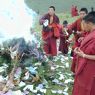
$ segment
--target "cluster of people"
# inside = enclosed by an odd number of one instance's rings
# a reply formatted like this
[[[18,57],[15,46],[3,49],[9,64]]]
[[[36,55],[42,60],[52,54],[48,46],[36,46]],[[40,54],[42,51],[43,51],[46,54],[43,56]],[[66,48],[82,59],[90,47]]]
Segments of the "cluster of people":
[[[50,6],[47,14],[44,15],[40,20],[40,24],[43,25],[42,34],[42,38],[44,43],[44,47],[43,48],[46,54],[46,55],[51,56],[55,56],[57,55],[57,45],[56,43],[57,39],[60,39],[59,49],[58,50],[62,52],[63,54],[67,54],[68,52],[69,41],[68,40],[71,34],[74,34],[74,46],[72,47],[72,51],[71,55],[74,56],[73,51],[75,47],[80,46],[80,45],[82,38],[88,33],[86,33],[82,31],[82,27],[81,22],[83,18],[88,12],[86,8],[81,8],[79,13],[80,17],[73,23],[69,25],[67,21],[68,20],[64,20],[62,25],[61,25],[58,17],[55,13],[55,8],[54,6]]]
[[[68,52],[68,46],[69,38],[72,33],[74,34],[74,40],[73,38],[74,45],[73,45],[71,54],[73,57],[72,63],[71,70],[74,74],[75,75],[74,80],[74,84],[73,88],[72,95],[95,95],[95,11],[88,12],[87,8],[81,8],[79,12],[79,18],[73,23],[69,25],[68,26],[68,22],[66,21],[63,22],[63,25],[60,25],[60,22],[58,17],[55,13],[55,8],[54,6],[50,6],[47,14],[44,15],[40,20],[40,24],[43,25],[42,34],[43,44],[43,48],[47,56],[56,56],[57,54],[57,42],[56,44],[57,39],[60,39],[59,52],[60,50],[63,54],[67,54]]]

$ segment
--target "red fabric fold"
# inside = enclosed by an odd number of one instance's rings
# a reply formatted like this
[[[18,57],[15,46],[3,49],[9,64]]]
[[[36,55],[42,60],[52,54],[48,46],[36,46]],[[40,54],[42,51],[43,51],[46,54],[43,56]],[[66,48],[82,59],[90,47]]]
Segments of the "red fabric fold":
[[[95,94],[95,85],[94,87],[95,83],[95,60],[90,60],[85,58],[79,57],[78,56],[76,61],[77,67],[75,73],[75,78],[73,91],[73,95],[95,95],[94,92]],[[80,49],[86,54],[91,55],[95,55],[95,30],[94,30],[89,34],[87,35],[81,44]]]

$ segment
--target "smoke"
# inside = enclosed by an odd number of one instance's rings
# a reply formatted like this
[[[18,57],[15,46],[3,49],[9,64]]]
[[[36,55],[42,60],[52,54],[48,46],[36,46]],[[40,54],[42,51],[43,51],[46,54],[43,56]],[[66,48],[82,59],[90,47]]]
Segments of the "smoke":
[[[13,39],[14,37],[17,38],[21,37],[25,38],[26,42],[27,41],[31,39],[30,31],[30,27],[32,27],[33,29],[35,22],[34,22],[35,20],[37,15],[33,10],[28,8],[26,4],[25,5],[24,0],[0,0],[0,43],[1,43],[6,40],[9,39]]]

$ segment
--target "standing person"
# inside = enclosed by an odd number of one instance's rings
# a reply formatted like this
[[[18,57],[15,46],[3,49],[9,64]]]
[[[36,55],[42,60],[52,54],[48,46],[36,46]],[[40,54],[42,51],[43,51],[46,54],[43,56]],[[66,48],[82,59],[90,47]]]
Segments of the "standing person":
[[[83,18],[84,17],[88,14],[88,10],[85,8],[81,8],[79,14],[79,18],[73,23],[68,27],[68,31],[71,31],[68,33],[72,32],[70,33],[74,33],[75,41],[74,47],[75,45],[75,47],[80,45],[80,42],[79,44],[78,39],[82,36],[83,30],[82,32],[82,27],[81,23]]]
[[[71,16],[74,17],[74,12],[75,8],[74,10],[74,5],[72,5],[71,10]]]
[[[72,5],[71,11],[71,15],[72,17],[77,16],[78,16],[78,11],[77,6]]]
[[[73,33],[74,35],[74,45],[72,47],[71,56],[73,56],[73,60],[71,68],[72,71],[75,72],[76,60],[76,56],[74,55],[73,51],[75,48],[80,46],[81,41],[79,41],[79,38],[83,36],[87,35],[86,34],[84,35],[84,32],[82,31],[82,27],[81,23],[84,16],[85,17],[87,15],[88,11],[86,8],[81,8],[79,14],[80,17],[73,23],[68,27],[68,30],[70,34]]]
[[[75,11],[74,16],[78,16],[78,9],[76,5],[75,7]]]
[[[91,7],[91,12],[93,12],[94,11],[94,7]]]
[[[60,33],[60,38],[59,51],[61,51],[63,54],[64,55],[68,53],[68,41],[67,43],[68,37],[69,36],[67,32],[66,30],[65,32],[65,28],[67,28],[68,23],[65,19],[65,21],[63,21],[63,23]]]
[[[74,51],[77,56],[77,61],[76,59],[77,66],[75,72],[75,78],[74,82],[73,93],[72,95],[95,95],[95,12],[91,12],[86,16],[84,17],[82,22],[84,30],[89,32],[89,34],[85,37],[80,46],[80,47],[75,48],[75,50]]]
[[[44,47],[43,48],[46,54],[46,55],[51,56],[56,56],[57,54],[57,46],[56,41],[59,37],[60,35],[59,30],[60,32],[59,25],[59,18],[56,16],[55,11],[55,7],[54,6],[50,6],[47,14],[44,15],[40,20],[40,24],[43,25],[42,34],[42,38],[44,42]]]

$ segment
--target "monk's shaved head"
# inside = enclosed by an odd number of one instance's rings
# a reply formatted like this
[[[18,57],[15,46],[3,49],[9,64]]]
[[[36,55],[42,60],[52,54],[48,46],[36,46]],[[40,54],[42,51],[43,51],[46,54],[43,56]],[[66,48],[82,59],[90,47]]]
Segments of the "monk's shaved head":
[[[95,24],[95,11],[88,13],[89,14],[82,19],[86,22],[90,22],[94,24]]]
[[[88,16],[87,14],[83,19],[82,23],[84,30],[89,32],[90,31],[94,28],[93,27],[95,28],[95,12],[94,11],[89,13],[88,12]]]

